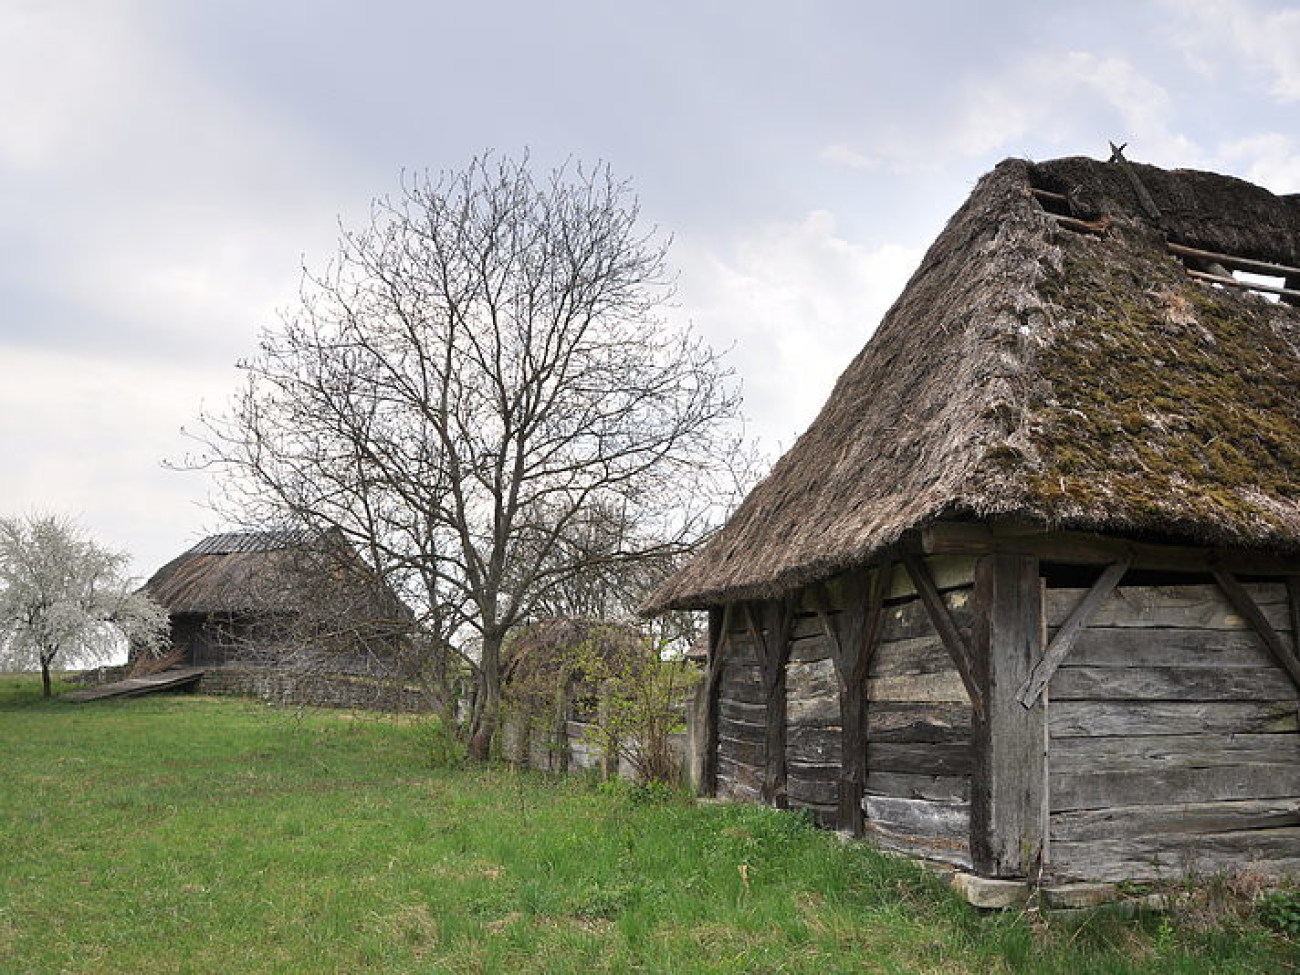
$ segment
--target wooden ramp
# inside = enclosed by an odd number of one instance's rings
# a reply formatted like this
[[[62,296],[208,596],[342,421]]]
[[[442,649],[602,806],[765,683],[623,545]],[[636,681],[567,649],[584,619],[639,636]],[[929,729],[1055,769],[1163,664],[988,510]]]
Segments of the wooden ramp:
[[[65,700],[78,703],[110,698],[128,697],[174,690],[193,690],[205,672],[204,668],[191,667],[170,670],[144,677],[132,678],[67,693],[61,697]]]

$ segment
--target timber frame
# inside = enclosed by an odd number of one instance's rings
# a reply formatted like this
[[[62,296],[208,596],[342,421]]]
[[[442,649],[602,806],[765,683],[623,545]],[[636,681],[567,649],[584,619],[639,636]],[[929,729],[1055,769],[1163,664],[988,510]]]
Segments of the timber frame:
[[[1124,768],[1141,768],[1141,753],[1126,754],[1118,772],[1089,774],[1072,783],[1068,772],[1090,748],[1102,764],[1117,741],[1063,729],[1084,707],[1192,713],[1196,704],[1151,700],[1120,690],[1114,703],[1063,701],[1064,718],[1053,715],[1049,688],[1059,685],[1066,699],[1080,697],[1079,680],[1095,678],[1093,666],[1071,667],[1077,645],[1098,656],[1098,615],[1111,620],[1144,591],[1124,581],[1161,579],[1161,592],[1174,592],[1183,578],[1202,600],[1207,589],[1242,630],[1186,636],[1188,646],[1260,647],[1264,653],[1230,679],[1267,681],[1273,697],[1291,698],[1263,735],[1246,726],[1236,742],[1258,740],[1268,754],[1242,753],[1258,766],[1246,779],[1267,777],[1285,754],[1300,760],[1300,728],[1294,715],[1300,699],[1300,559],[1126,540],[1075,532],[1043,532],[1010,522],[946,522],[913,534],[872,565],[778,599],[739,601],[711,610],[702,790],[785,808],[811,808],[823,824],[968,867],[980,875],[998,878],[1142,874],[1142,863],[1099,864],[1096,852],[1084,852],[1102,810],[1071,812],[1074,792],[1111,788],[1138,820],[1158,815],[1133,799]],[[1208,820],[1246,818],[1241,856],[1300,866],[1300,773],[1283,775],[1292,798],[1215,785],[1228,766],[1200,766],[1186,772],[1152,763],[1155,789],[1163,775]],[[946,663],[907,682],[905,653],[940,652]],[[1050,592],[1047,576],[1061,568],[1092,582]],[[1285,596],[1285,612],[1258,602],[1261,578]],[[1159,747],[1200,748],[1190,732],[1158,739]],[[1153,825],[1148,845],[1172,848],[1179,843]],[[823,775],[820,783],[793,788],[792,772]],[[953,774],[970,778],[959,794],[942,791]],[[1204,842],[1222,846],[1227,833],[1217,824]],[[1228,714],[1247,703],[1201,706]],[[1053,835],[1062,836],[1063,857],[1053,857]],[[891,648],[892,659],[876,667],[882,645]],[[1140,614],[1116,622],[1135,629],[1141,625]],[[942,716],[967,713],[967,727]],[[922,768],[910,775],[905,763],[919,759]],[[809,717],[810,707],[822,709],[821,723]],[[819,676],[805,676],[821,660]],[[1239,693],[1225,683],[1224,698]]]

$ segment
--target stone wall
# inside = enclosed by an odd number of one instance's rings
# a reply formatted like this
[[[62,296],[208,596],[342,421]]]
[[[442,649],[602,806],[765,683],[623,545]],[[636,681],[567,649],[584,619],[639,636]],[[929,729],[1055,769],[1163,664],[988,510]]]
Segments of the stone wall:
[[[296,674],[271,668],[237,667],[209,668],[200,682],[199,691],[208,694],[252,697],[279,705],[350,708],[399,713],[419,713],[431,710],[431,705],[420,691],[386,681],[341,675],[319,674]]]

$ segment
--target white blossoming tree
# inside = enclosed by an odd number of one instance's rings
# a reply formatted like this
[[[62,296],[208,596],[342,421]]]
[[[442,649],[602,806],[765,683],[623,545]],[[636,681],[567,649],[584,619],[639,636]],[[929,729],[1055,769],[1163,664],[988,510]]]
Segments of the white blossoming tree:
[[[62,665],[91,665],[110,659],[123,637],[149,652],[157,652],[168,639],[167,611],[137,589],[125,572],[129,556],[105,548],[92,541],[81,527],[66,518],[50,515],[34,515],[20,518],[0,518],[0,664],[20,671],[40,666],[45,697],[51,696],[50,668],[57,658]]]

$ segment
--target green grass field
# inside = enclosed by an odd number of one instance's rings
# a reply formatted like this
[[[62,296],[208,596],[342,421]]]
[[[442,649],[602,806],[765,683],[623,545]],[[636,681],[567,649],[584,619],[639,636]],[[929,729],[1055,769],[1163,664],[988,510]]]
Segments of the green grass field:
[[[0,676],[0,973],[98,973],[715,972],[902,973],[1283,972],[1300,970],[1298,945],[1258,924],[1245,909],[1213,922],[1201,911],[1127,921],[1104,914],[1069,922],[1015,914],[979,916],[923,870],[813,829],[798,817],[750,807],[706,805],[627,788],[456,763],[435,726],[423,721],[316,711],[301,714],[234,699],[176,696],[77,705],[39,700],[39,679]]]

